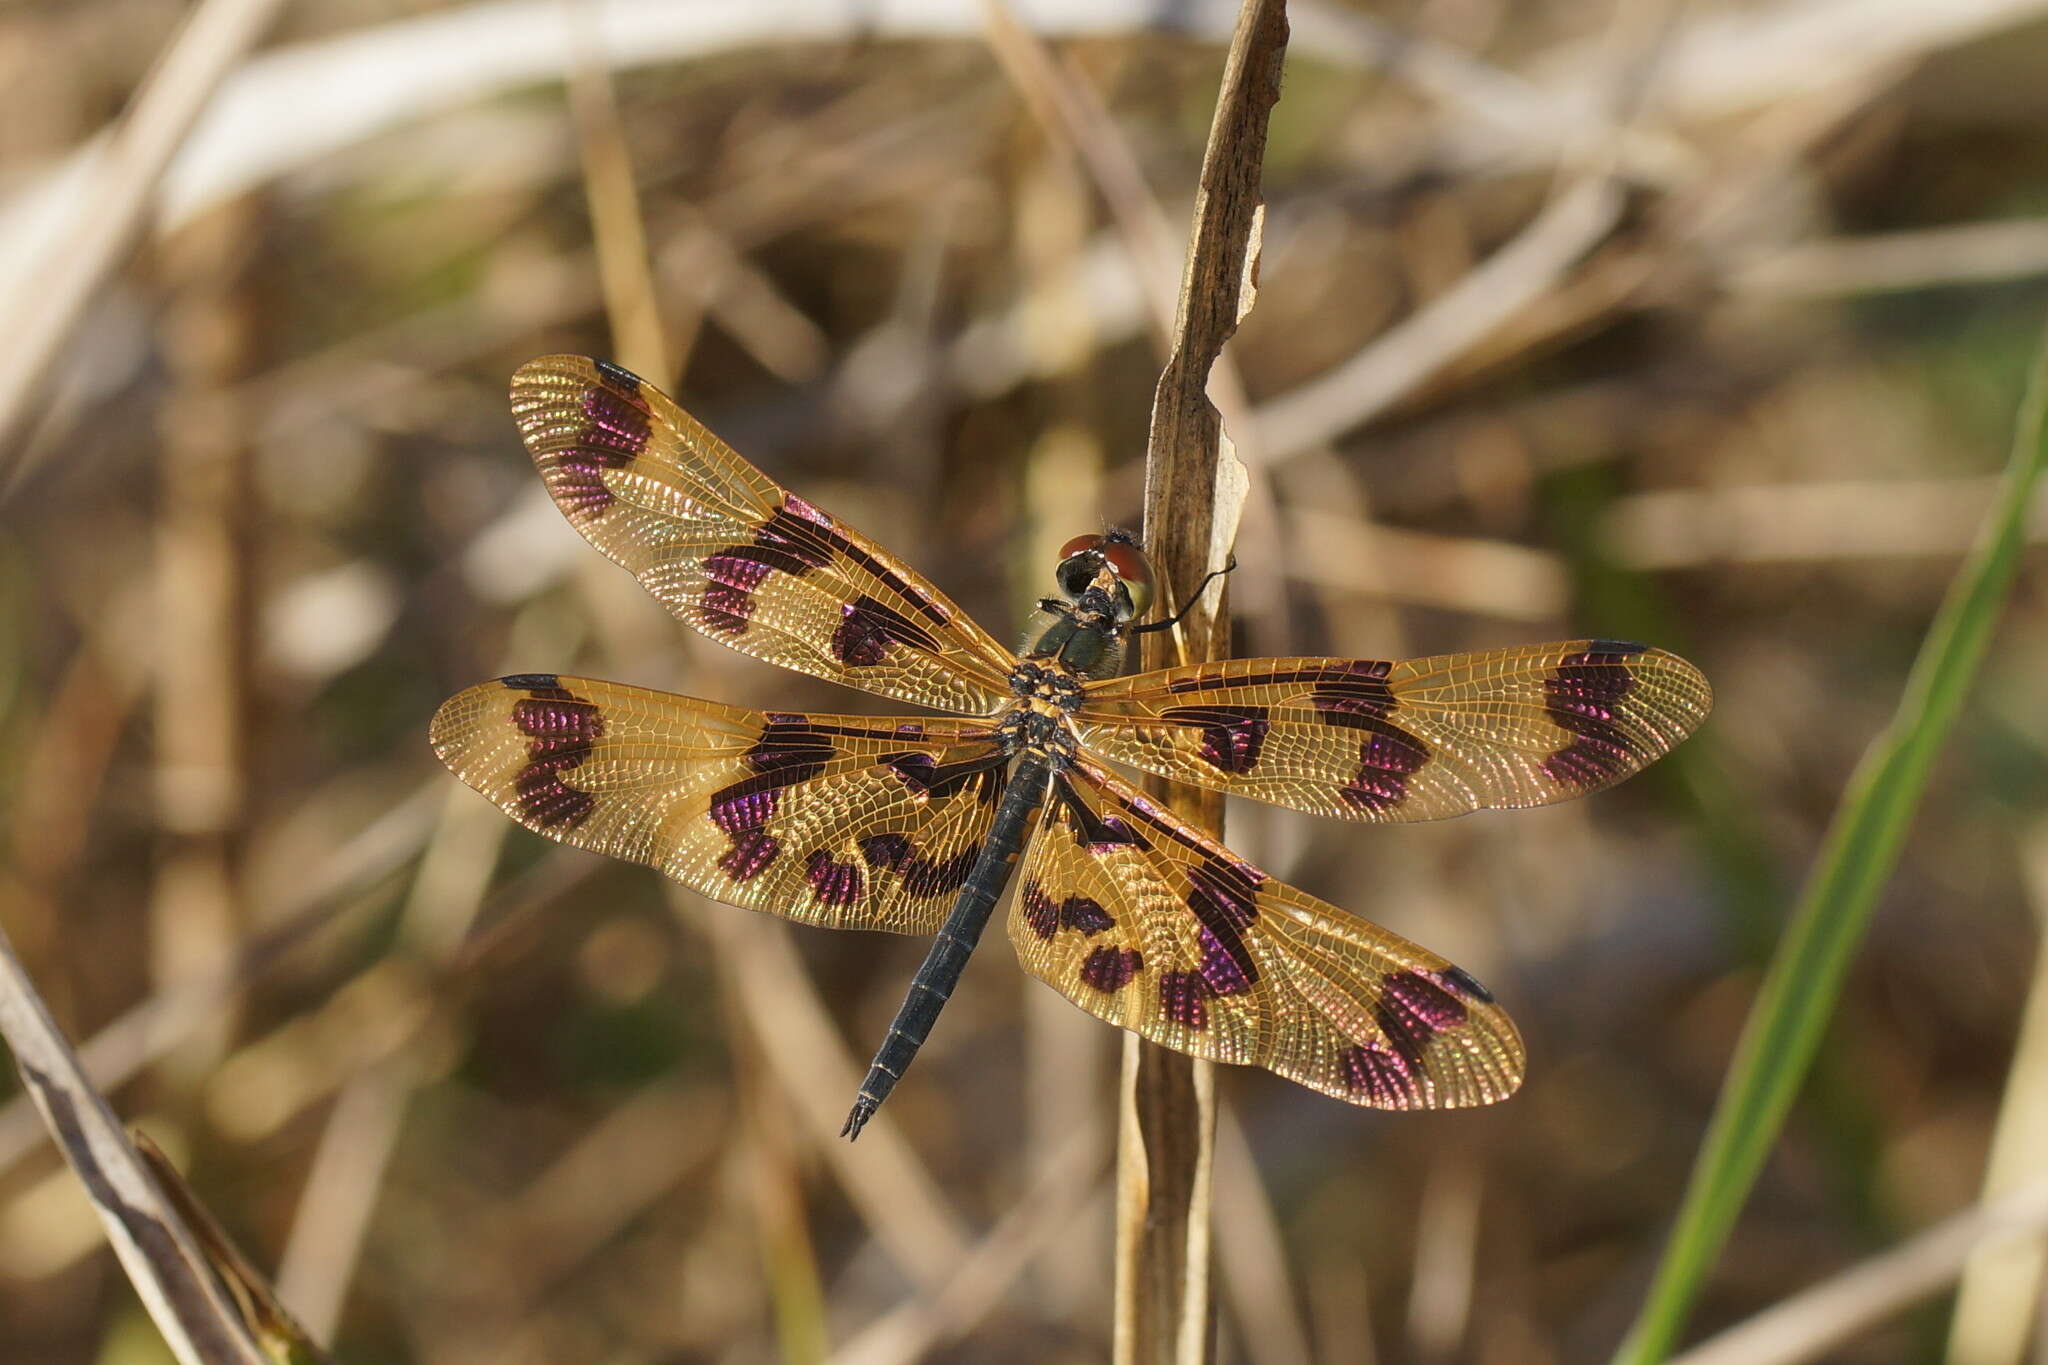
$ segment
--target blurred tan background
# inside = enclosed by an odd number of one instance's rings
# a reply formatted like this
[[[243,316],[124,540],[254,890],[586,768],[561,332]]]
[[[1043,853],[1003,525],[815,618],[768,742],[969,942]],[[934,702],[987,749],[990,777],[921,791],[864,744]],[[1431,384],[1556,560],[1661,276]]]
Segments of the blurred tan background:
[[[124,1111],[158,1138],[299,1312],[351,1362],[1089,1361],[1107,1358],[1109,1104],[1119,1038],[1024,977],[992,935],[914,1073],[858,1148],[830,1136],[923,945],[790,930],[524,834],[442,772],[423,731],[444,694],[511,669],[580,671],[757,705],[859,710],[866,702],[690,640],[547,505],[505,410],[509,371],[555,349],[613,356],[648,374],[777,479],[881,538],[1007,639],[1067,536],[1136,517],[1162,285],[1171,291],[1232,6],[1021,4],[1046,46],[999,38],[976,3],[418,4],[301,0],[225,79],[0,456],[0,920]],[[1770,0],[1663,4],[1425,0],[1301,6],[1270,147],[1261,297],[1231,350],[1252,493],[1233,591],[1240,653],[1418,654],[1595,633],[1654,641],[1698,662],[1719,693],[1708,729],[1651,774],[1585,803],[1369,831],[1233,805],[1229,840],[1273,872],[1445,952],[1493,986],[1528,1035],[1528,1085],[1482,1113],[1386,1117],[1231,1070],[1217,1181],[1224,1360],[1540,1364],[1604,1358],[1638,1302],[1763,958],[1851,766],[1894,706],[1911,653],[1989,498],[2048,291],[2048,4],[1985,0]],[[1977,1199],[1998,1124],[2022,1133],[2048,1075],[2009,1077],[2048,894],[2048,618],[2033,566],[1939,775],[1800,1108],[1697,1324],[1731,1323]],[[126,105],[188,8],[165,0],[19,0],[0,11],[0,297],[18,323],[43,304],[51,225],[90,221],[98,181],[75,159]],[[165,1356],[8,1070],[0,1087],[0,1361],[129,1363]],[[1829,1359],[2021,1365],[2040,1288],[2024,1277],[1983,1287],[1963,1326],[1942,1297]]]

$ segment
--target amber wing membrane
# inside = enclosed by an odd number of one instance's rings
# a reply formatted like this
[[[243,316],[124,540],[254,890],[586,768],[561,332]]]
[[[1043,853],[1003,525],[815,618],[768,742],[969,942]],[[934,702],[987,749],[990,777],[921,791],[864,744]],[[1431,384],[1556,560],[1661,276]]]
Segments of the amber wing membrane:
[[[551,356],[526,364],[514,376],[511,393],[514,416],[550,493],[566,517],[595,547],[629,570],[683,622],[742,652],[778,665],[919,705],[981,716],[1006,705],[1012,655],[914,571],[870,540],[767,478],[654,387],[615,365],[578,356]]]
[[[1168,669],[1090,685],[1076,719],[1089,752],[1168,777],[1319,814],[1376,822],[1436,819],[1483,809],[1535,806],[1574,797],[1618,782],[1672,749],[1701,723],[1712,707],[1708,682],[1688,662],[1664,651],[1619,641],[1583,640],[1394,662],[1313,658],[1246,659]]]
[[[445,702],[430,724],[433,747],[452,772],[529,828],[567,844],[649,865],[714,899],[816,925],[925,934],[936,932],[983,843],[1006,778],[1006,755],[988,728],[968,721],[764,713],[592,679],[553,675],[519,675],[472,687]]]
[[[1518,1032],[1482,985],[1452,963],[1273,879],[1085,759],[1054,782],[1010,917],[1010,935],[1024,967],[1092,1014],[1175,1050],[1214,1061],[1261,1066],[1322,1093],[1370,1107],[1414,1109],[1474,1106],[1504,1099],[1521,1084],[1524,1055]]]

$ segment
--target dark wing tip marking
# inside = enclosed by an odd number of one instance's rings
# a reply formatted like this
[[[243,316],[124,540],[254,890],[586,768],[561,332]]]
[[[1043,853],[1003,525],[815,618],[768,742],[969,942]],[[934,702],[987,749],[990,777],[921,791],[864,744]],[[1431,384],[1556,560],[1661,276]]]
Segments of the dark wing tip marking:
[[[507,689],[531,691],[548,691],[559,690],[560,684],[558,675],[547,673],[506,675],[496,680]]]
[[[1495,999],[1493,993],[1469,973],[1460,967],[1450,966],[1439,973],[1445,984],[1462,994],[1485,1003],[1493,1003]]]
[[[639,376],[609,360],[593,358],[591,362],[600,375],[621,388],[637,396],[643,383]]]

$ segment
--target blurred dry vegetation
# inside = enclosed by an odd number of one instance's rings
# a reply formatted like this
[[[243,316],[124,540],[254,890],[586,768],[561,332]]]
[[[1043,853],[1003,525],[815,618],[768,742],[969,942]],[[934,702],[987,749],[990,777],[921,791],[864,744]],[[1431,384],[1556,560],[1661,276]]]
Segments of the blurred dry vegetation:
[[[445,693],[510,669],[580,671],[757,705],[860,710],[863,701],[690,640],[548,508],[505,412],[509,371],[555,349],[614,355],[645,370],[776,478],[881,538],[1004,635],[1067,535],[1134,517],[1159,333],[1099,169],[992,54],[974,4],[892,5],[868,32],[795,40],[797,3],[667,7],[726,36],[675,61],[637,49],[623,6],[503,5],[470,58],[537,28],[560,68],[442,98],[385,127],[334,132],[355,91],[393,83],[428,5],[304,0],[263,41],[319,58],[261,131],[309,150],[162,225],[93,304],[6,466],[0,560],[0,920],[125,1113],[154,1134],[306,1321],[352,1363],[1105,1359],[1110,1099],[1117,1038],[984,949],[916,1071],[857,1149],[829,1137],[922,944],[798,931],[669,892],[654,875],[531,839],[441,772],[422,730]],[[1985,504],[2048,290],[2048,4],[1967,0],[1672,4],[1427,0],[1300,9],[1270,150],[1261,297],[1231,350],[1251,403],[1252,500],[1233,584],[1240,653],[1415,654],[1589,633],[1646,639],[1688,654],[1719,694],[1708,730],[1650,775],[1590,802],[1434,826],[1364,830],[1233,805],[1230,841],[1274,872],[1442,951],[1493,985],[1529,1037],[1528,1085],[1493,1111],[1404,1117],[1355,1111],[1259,1073],[1227,1072],[1218,1197],[1224,1359],[1532,1364],[1600,1359],[1634,1311],[1775,926]],[[2040,1103],[2041,1075],[2007,1081],[2048,897],[2048,608],[2032,578],[2019,595],[1856,970],[1818,1071],[1702,1308],[1701,1329],[1741,1318],[1977,1199],[2001,1107]],[[17,1096],[0,1114],[0,1360],[130,1362],[163,1358],[72,1179]],[[29,1],[0,10],[0,209],[118,113],[183,12],[171,0]],[[1230,8],[1100,3],[1085,37],[1042,29],[1179,236],[1209,121]],[[1951,1353],[1946,1298],[1828,1358],[2018,1365]],[[622,61],[573,37],[609,11]],[[638,212],[649,284],[628,291]]]

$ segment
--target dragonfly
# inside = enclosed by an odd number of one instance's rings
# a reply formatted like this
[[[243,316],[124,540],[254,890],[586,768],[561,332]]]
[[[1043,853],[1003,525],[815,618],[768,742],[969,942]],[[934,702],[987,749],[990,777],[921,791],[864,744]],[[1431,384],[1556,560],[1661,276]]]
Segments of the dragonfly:
[[[1476,977],[1426,949],[1275,879],[1127,781],[1123,768],[1343,820],[1393,823],[1552,803],[1612,785],[1672,749],[1706,718],[1712,692],[1696,668],[1664,650],[1613,640],[1577,640],[1401,661],[1298,657],[1238,659],[1124,674],[1124,649],[1155,602],[1154,574],[1135,538],[1115,530],[1069,540],[1014,653],[880,544],[764,475],[652,385],[607,360],[554,355],[525,364],[511,381],[512,412],[548,491],[571,525],[690,627],[754,658],[950,716],[883,717],[764,711],[556,672],[510,675],[457,693],[432,718],[431,745],[454,774],[528,828],[562,843],[651,866],[709,898],[810,925],[932,936],[932,943],[865,1077],[841,1135],[856,1139],[923,1045],[1010,881],[1020,881],[1006,924],[1021,965],[1081,1009],[1165,1047],[1210,1061],[1254,1065],[1351,1104],[1392,1109],[1452,1108],[1498,1102],[1521,1084],[1526,1052],[1514,1024]]]

